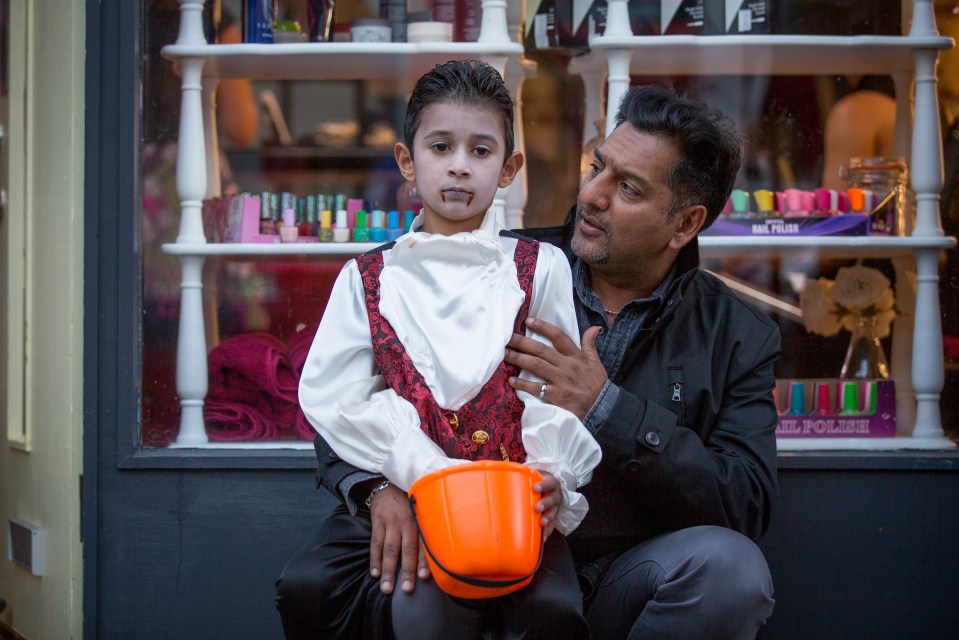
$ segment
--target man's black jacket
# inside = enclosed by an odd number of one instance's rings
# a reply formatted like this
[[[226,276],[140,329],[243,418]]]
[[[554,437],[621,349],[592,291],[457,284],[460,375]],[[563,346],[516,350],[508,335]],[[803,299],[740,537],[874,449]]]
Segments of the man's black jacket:
[[[591,506],[585,520],[569,539],[577,561],[589,561],[627,548],[663,532],[707,524],[729,527],[755,540],[765,532],[777,490],[775,429],[778,417],[771,390],[775,384],[773,366],[780,354],[779,328],[766,316],[735,296],[719,279],[699,269],[698,242],[694,240],[678,255],[676,277],[659,310],[650,313],[631,345],[613,382],[620,387],[619,398],[608,421],[592,428],[604,454],[590,484],[582,489]],[[316,442],[319,482],[340,498],[339,481],[355,469],[338,458],[320,437]],[[557,245],[570,257],[571,221],[561,227],[522,230],[524,235]]]

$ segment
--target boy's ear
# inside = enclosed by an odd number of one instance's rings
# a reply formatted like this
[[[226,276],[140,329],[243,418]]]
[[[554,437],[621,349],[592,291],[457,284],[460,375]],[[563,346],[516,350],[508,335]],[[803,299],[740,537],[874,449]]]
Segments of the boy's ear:
[[[401,142],[396,142],[394,149],[394,154],[397,165],[402,175],[406,181],[411,182],[415,181],[415,169],[412,154],[406,145]]]
[[[524,157],[522,153],[518,151],[514,151],[506,160],[502,169],[498,186],[503,189],[511,184],[524,164]]]

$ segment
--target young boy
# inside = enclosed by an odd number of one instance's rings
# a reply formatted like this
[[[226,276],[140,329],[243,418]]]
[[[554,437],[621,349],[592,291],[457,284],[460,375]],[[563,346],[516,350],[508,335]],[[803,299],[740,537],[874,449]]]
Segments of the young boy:
[[[415,183],[424,206],[408,234],[346,264],[336,281],[301,377],[299,397],[305,415],[341,458],[357,467],[386,477],[366,502],[391,483],[405,492],[417,478],[431,471],[470,460],[505,459],[528,464],[559,479],[558,487],[542,497],[544,531],[572,532],[584,517],[588,505],[576,489],[588,482],[601,454],[597,443],[573,414],[547,403],[545,383],[538,397],[512,390],[508,377],[522,374],[502,360],[512,332],[524,332],[526,315],[546,320],[577,336],[569,263],[559,250],[503,231],[489,209],[498,187],[508,187],[522,166],[524,157],[513,149],[513,102],[500,76],[489,64],[473,61],[454,61],[437,67],[418,80],[409,102],[402,143],[396,143],[395,157],[405,180]],[[327,521],[317,543],[308,546],[313,568],[297,587],[292,576],[297,558],[283,571],[278,601],[288,638],[313,633],[318,637],[389,637],[389,627],[396,638],[480,638],[485,630],[498,637],[580,638],[588,635],[581,613],[581,596],[563,536],[548,536],[542,566],[530,586],[501,598],[466,602],[446,596],[429,580],[392,592],[391,576],[382,576],[378,594],[368,568],[371,528],[366,512],[352,517],[344,506],[330,517],[353,519],[345,528]],[[367,557],[359,577],[344,570],[344,559],[324,550],[331,540],[365,536]]]

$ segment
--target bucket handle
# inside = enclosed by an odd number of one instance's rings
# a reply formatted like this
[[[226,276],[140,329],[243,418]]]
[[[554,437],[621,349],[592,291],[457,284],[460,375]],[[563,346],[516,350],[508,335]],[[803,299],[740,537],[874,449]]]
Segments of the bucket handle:
[[[499,588],[512,586],[520,583],[532,577],[539,569],[542,561],[545,544],[545,540],[541,541],[539,557],[536,566],[530,573],[517,578],[501,580],[493,580],[477,578],[457,573],[447,568],[439,561],[430,548],[423,533],[417,516],[414,496],[409,496],[409,503],[421,538],[428,554],[433,561],[443,572],[459,581],[471,586],[483,588]]]

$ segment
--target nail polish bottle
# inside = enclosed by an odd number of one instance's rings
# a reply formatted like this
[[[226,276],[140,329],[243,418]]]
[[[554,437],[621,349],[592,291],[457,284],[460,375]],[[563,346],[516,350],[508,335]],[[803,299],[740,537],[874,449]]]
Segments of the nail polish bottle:
[[[332,222],[332,215],[330,209],[324,209],[320,215],[320,226],[318,234],[318,241],[322,243],[328,243],[334,241],[334,231],[331,224]]]
[[[857,213],[865,213],[865,193],[863,189],[859,188],[850,188],[847,192],[849,200],[849,206],[850,212]]]
[[[296,243],[298,239],[298,229],[295,222],[295,212],[293,208],[288,208],[283,211],[282,222],[279,228],[279,233],[281,242],[286,243]]]
[[[803,415],[806,413],[805,408],[804,385],[800,382],[790,382],[789,407],[788,415]]]
[[[316,199],[314,195],[310,194],[305,198],[305,213],[303,223],[300,227],[300,235],[307,236],[314,236],[318,234],[318,210],[316,207]]]
[[[815,385],[815,405],[814,414],[822,416],[829,415],[833,413],[831,405],[830,394],[830,384],[823,382],[817,382]]]
[[[872,380],[864,383],[863,387],[862,414],[871,415],[875,413],[877,409],[878,399],[878,381]]]
[[[363,209],[356,210],[355,226],[353,230],[353,242],[369,242],[370,238],[369,234],[369,230],[367,226],[367,212]]]
[[[769,190],[762,189],[754,191],[753,196],[757,204],[758,211],[762,215],[767,216],[775,211],[774,198],[774,193]]]
[[[347,213],[346,209],[338,209],[336,215],[336,225],[333,229],[333,242],[348,242],[350,238],[350,230],[348,226]]]
[[[855,415],[859,414],[858,397],[859,393],[857,384],[854,382],[841,381],[840,385],[841,409],[838,414],[844,416],[851,415]]]
[[[372,212],[372,222],[369,237],[370,241],[377,243],[382,243],[386,241],[387,237],[386,230],[384,227],[383,214],[385,213],[381,210],[377,209]]]
[[[387,229],[386,233],[388,241],[394,241],[401,236],[404,232],[402,228],[400,228],[399,221],[399,212],[396,210],[390,210],[388,213]]]
[[[743,218],[749,217],[749,193],[740,189],[734,189],[731,193],[730,198],[732,202],[733,210],[730,217]]]
[[[269,192],[263,191],[261,195],[260,223],[259,228],[259,234],[263,235],[275,233],[275,228],[273,225],[271,211],[271,206],[272,198]]]

